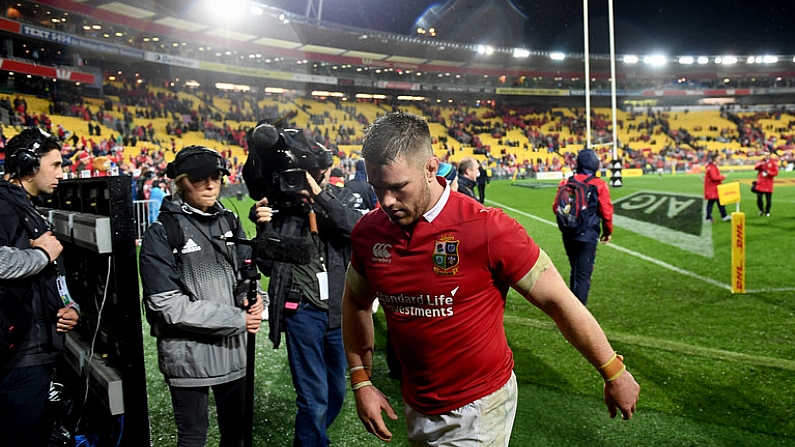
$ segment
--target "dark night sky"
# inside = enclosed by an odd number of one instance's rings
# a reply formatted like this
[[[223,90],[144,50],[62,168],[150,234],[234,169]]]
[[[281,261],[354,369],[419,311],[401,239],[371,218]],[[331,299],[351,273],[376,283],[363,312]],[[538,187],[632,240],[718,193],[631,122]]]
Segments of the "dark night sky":
[[[671,55],[730,54],[736,55],[763,54],[795,55],[795,0],[762,0],[753,2],[733,0],[615,0],[616,44],[618,54],[634,53],[643,54],[658,51]],[[449,39],[449,35],[466,36],[473,42],[495,32],[488,24],[497,10],[517,24],[506,38],[503,32],[501,44],[543,50],[581,52],[583,48],[582,29],[583,8],[580,0],[323,0],[322,20],[409,35],[417,19],[432,5],[452,7],[453,12],[465,12],[479,15],[482,28],[468,26],[466,30],[448,29],[448,37],[439,34],[440,39]],[[591,52],[608,53],[607,0],[590,1]],[[303,14],[306,10],[306,2],[302,0],[269,0],[269,5]]]

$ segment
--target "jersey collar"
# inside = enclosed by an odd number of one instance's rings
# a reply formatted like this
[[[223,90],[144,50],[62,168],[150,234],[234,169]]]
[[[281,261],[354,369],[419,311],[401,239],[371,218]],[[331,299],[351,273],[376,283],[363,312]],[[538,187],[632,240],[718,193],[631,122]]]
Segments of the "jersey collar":
[[[442,194],[437,202],[431,209],[426,212],[423,216],[428,222],[432,222],[441,212],[444,207],[448,201],[451,193],[451,188],[448,182],[443,178],[437,176],[437,181],[444,185],[444,189]]]

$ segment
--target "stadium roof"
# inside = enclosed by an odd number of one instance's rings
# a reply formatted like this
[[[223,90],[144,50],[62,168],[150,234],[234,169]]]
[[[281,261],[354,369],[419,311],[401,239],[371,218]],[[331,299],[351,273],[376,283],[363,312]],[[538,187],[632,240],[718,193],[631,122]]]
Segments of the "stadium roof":
[[[345,57],[407,66],[462,67],[471,71],[491,69],[511,71],[531,71],[568,76],[583,73],[583,54],[520,49],[439,40],[435,38],[370,30],[313,19],[311,14],[298,14],[247,0],[209,1],[170,0],[166,2],[153,2],[149,0],[45,0],[38,3],[83,14],[98,20],[114,22],[151,33],[165,35],[195,43],[197,37],[207,36],[247,51],[272,49],[333,57]],[[631,62],[618,55],[618,76],[699,76],[703,77],[789,75],[795,70],[795,62],[791,56],[775,58],[772,63],[761,55],[740,56],[738,60],[712,55],[695,55],[664,56],[665,64],[655,64],[655,60],[639,55],[637,61]],[[515,25],[510,18],[501,18],[498,13],[509,0],[489,0],[483,11],[489,29],[510,28]],[[591,74],[602,78],[611,71],[607,54],[591,54]],[[317,4],[320,0],[307,0],[307,5]],[[698,63],[699,56],[707,60],[706,64]],[[213,4],[223,9],[207,9]]]

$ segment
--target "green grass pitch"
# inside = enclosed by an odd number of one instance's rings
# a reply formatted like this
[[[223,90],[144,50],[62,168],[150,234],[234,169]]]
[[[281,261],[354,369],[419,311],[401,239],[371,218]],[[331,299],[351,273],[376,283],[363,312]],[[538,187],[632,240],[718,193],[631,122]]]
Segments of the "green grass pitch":
[[[742,184],[741,210],[746,213],[747,294],[731,294],[731,225],[727,222],[703,223],[702,178],[690,175],[626,178],[624,187],[610,189],[618,213],[632,216],[616,226],[612,243],[599,246],[588,306],[642,387],[637,413],[631,421],[611,420],[601,399],[601,379],[595,370],[569,345],[546,316],[512,291],[506,305],[505,326],[515,359],[520,398],[511,444],[517,446],[795,446],[795,173],[781,172],[773,197],[771,217],[757,217],[756,198],[749,190],[753,173],[731,173],[725,182],[739,180]],[[292,444],[294,396],[284,347],[273,351],[264,325],[258,342],[254,439],[257,446],[287,446]],[[518,220],[552,259],[566,280],[569,268],[551,208],[557,182],[494,180],[487,188],[487,206],[501,207]],[[150,420],[154,446],[176,446],[176,433],[168,391],[157,368],[155,345],[144,323]],[[374,316],[379,351],[375,359],[373,382],[388,396],[401,418],[387,423],[394,436],[391,445],[407,445],[398,384],[386,377],[383,313]],[[333,446],[370,446],[382,444],[364,430],[356,415],[353,395],[349,392],[341,415],[329,430]],[[252,201],[225,200],[245,216]],[[689,197],[697,201],[689,213],[677,213]],[[213,419],[208,445],[218,445],[218,434]],[[643,232],[636,222],[646,223]],[[678,203],[665,194],[677,196]]]

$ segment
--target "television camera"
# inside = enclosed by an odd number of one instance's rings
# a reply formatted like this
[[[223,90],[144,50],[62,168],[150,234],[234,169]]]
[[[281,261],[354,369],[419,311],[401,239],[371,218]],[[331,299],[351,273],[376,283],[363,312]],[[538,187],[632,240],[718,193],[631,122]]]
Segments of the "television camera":
[[[251,197],[258,201],[264,197],[268,198],[269,206],[282,212],[292,210],[306,212],[305,202],[298,192],[307,189],[306,172],[312,172],[329,168],[333,163],[333,153],[320,144],[308,138],[302,129],[281,129],[265,122],[260,122],[248,135],[249,155],[243,169],[243,176]]]

